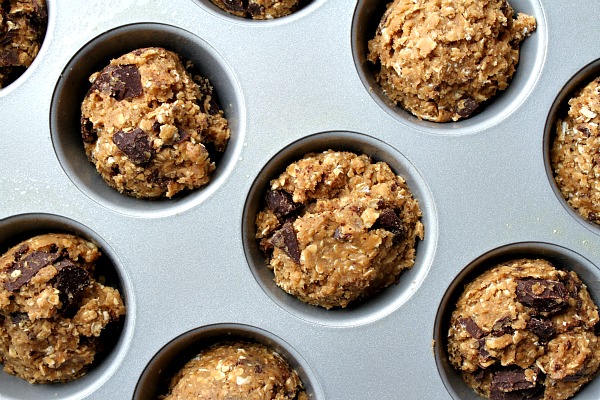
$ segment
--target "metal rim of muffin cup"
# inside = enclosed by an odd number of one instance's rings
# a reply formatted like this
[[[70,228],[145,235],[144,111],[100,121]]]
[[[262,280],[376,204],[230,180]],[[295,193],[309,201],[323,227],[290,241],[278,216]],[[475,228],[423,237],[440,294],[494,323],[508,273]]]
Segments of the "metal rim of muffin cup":
[[[430,269],[434,255],[438,237],[437,214],[433,198],[426,182],[415,167],[401,152],[373,137],[360,133],[341,131],[329,131],[310,135],[291,143],[276,154],[270,157],[253,182],[245,202],[242,220],[242,241],[246,258],[254,278],[268,297],[286,311],[301,319],[324,326],[348,327],[371,323],[390,314],[407,302],[423,283]],[[330,309],[308,304],[287,293],[274,283],[274,274],[268,267],[266,259],[260,250],[255,235],[256,230],[255,219],[258,212],[264,205],[264,197],[270,181],[280,175],[290,163],[299,160],[307,153],[325,151],[329,149],[336,151],[347,151],[370,156],[374,162],[382,161],[387,163],[396,174],[404,178],[414,198],[418,201],[422,214],[421,220],[424,226],[424,240],[417,239],[415,263],[411,269],[407,270],[400,276],[399,283],[388,287],[368,299],[350,304],[345,308],[338,307]]]
[[[359,0],[354,13],[351,36],[353,57],[357,72],[364,87],[375,102],[392,117],[411,128],[429,133],[447,135],[470,134],[486,130],[507,118],[522,105],[537,84],[545,61],[548,44],[547,24],[544,10],[539,0],[507,0],[516,13],[521,12],[535,16],[537,23],[537,30],[520,44],[520,58],[515,74],[507,89],[485,102],[478,112],[467,118],[454,122],[439,123],[420,119],[393,102],[388,98],[374,76],[376,66],[367,59],[368,49],[368,41],[374,37],[376,29],[390,0]]]
[[[585,86],[600,75],[600,58],[585,66],[571,77],[562,88],[555,99],[549,112],[544,131],[543,147],[544,149],[544,160],[547,177],[554,192],[558,200],[570,216],[587,228],[596,234],[600,234],[600,224],[589,221],[584,218],[572,207],[562,195],[554,177],[554,172],[551,163],[551,150],[556,133],[556,125],[559,118],[565,117],[568,111],[568,101],[574,96],[577,91]]]
[[[314,399],[321,399],[325,398],[316,378],[310,367],[298,352],[289,344],[279,337],[262,329],[249,325],[229,323],[221,323],[199,327],[184,333],[176,337],[162,347],[153,357],[145,367],[136,385],[133,396],[133,400],[155,399],[162,395],[167,395],[170,380],[182,367],[202,350],[216,343],[240,340],[262,344],[280,354],[297,373],[309,398]]]
[[[32,64],[19,76],[13,81],[0,89],[0,98],[7,95],[27,81],[31,75],[35,73],[37,66],[41,64],[50,45],[54,31],[55,21],[55,0],[46,0],[46,5],[48,16],[46,31],[38,53],[32,62]]]
[[[96,277],[101,276],[106,278],[107,285],[118,289],[126,307],[126,313],[122,321],[116,329],[117,336],[101,336],[101,340],[108,340],[108,345],[104,352],[99,354],[83,376],[67,383],[41,384],[33,385],[23,379],[0,371],[0,398],[23,399],[60,398],[64,400],[79,399],[90,395],[97,389],[109,380],[110,376],[117,370],[124,359],[132,340],[135,321],[135,301],[131,282],[129,277],[114,251],[105,240],[92,230],[86,226],[69,218],[52,214],[32,213],[12,216],[0,220],[0,255],[19,243],[40,234],[53,233],[66,233],[75,235],[95,243],[100,249],[102,256],[97,264]]]
[[[238,81],[231,68],[216,50],[198,36],[174,26],[157,23],[139,23],[117,27],[94,38],[85,45],[68,61],[54,90],[50,111],[50,129],[53,146],[61,167],[77,188],[98,204],[119,213],[141,217],[162,217],[182,212],[203,202],[222,184],[233,169],[241,151],[244,139],[246,114],[244,100]],[[89,76],[105,67],[111,60],[136,49],[144,47],[163,47],[176,53],[185,61],[192,61],[195,70],[210,81],[217,99],[229,124],[231,135],[226,150],[215,159],[212,153],[211,158],[217,165],[208,185],[175,196],[170,199],[140,199],[120,193],[105,182],[85,154],[80,127],[81,103],[90,85]]]
[[[226,11],[220,8],[210,0],[193,0],[197,5],[215,15],[232,22],[244,24],[249,24],[270,25],[280,23],[286,23],[296,19],[301,18],[306,14],[326,1],[327,0],[302,0],[302,4],[292,13],[285,16],[272,19],[257,20],[250,18],[237,16]]]
[[[539,258],[549,260],[556,268],[576,272],[587,288],[596,305],[600,305],[600,288],[598,284],[600,280],[600,269],[585,257],[567,248],[554,244],[542,242],[519,242],[498,247],[480,256],[471,262],[456,276],[447,289],[442,298],[436,314],[433,336],[434,355],[438,371],[443,383],[451,397],[458,400],[482,400],[480,396],[464,382],[460,373],[454,369],[450,363],[447,349],[448,341],[449,322],[457,301],[467,284],[487,270],[503,262],[523,258]],[[592,381],[583,386],[573,398],[595,398],[594,395],[600,392],[600,380],[597,376]]]

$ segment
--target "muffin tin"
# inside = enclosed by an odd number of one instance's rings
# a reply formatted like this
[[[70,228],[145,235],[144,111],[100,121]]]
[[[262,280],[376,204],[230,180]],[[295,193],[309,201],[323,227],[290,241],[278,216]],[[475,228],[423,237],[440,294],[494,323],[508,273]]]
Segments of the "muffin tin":
[[[49,27],[41,52],[24,76],[0,91],[2,146],[0,161],[0,252],[33,234],[58,231],[76,233],[99,244],[105,254],[107,277],[124,295],[128,313],[112,347],[83,378],[67,384],[34,385],[0,372],[0,397],[10,399],[60,398],[64,399],[157,398],[171,374],[204,345],[229,338],[247,338],[267,344],[281,352],[298,371],[312,399],[422,398],[477,399],[446,362],[445,337],[450,310],[464,283],[497,260],[515,256],[543,256],[579,273],[597,304],[600,300],[600,227],[579,219],[559,196],[549,168],[548,148],[554,122],[563,102],[576,88],[600,74],[600,31],[596,28],[600,2],[583,0],[570,7],[548,0],[511,0],[514,10],[535,15],[538,30],[523,43],[519,68],[510,88],[478,114],[464,121],[442,124],[421,121],[388,103],[374,81],[371,66],[365,59],[366,45],[388,1],[312,0],[292,16],[270,21],[249,21],[225,14],[208,0],[100,1],[48,0]],[[269,180],[306,152],[330,149],[360,151],[385,162],[406,179],[423,212],[426,238],[418,243],[416,265],[399,282],[369,301],[345,309],[325,310],[301,303],[276,287],[253,238],[254,218]],[[79,104],[88,87],[87,77],[124,52],[152,44],[176,51],[210,79],[231,126],[232,137],[209,186],[171,200],[146,201],[123,196],[105,185],[85,156],[79,133]],[[594,380],[574,398],[595,399],[600,391],[600,379]]]

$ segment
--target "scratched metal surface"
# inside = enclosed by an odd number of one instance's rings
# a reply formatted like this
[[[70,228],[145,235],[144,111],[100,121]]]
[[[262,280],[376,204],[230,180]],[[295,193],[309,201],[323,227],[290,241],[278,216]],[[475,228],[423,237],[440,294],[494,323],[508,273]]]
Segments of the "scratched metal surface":
[[[547,124],[551,125],[555,100],[600,71],[600,30],[596,29],[600,6],[596,0],[581,0],[570,6],[551,0],[511,0],[514,9],[536,16],[539,29],[523,43],[520,67],[510,88],[480,114],[462,122],[439,125],[420,121],[387,104],[374,83],[364,56],[366,43],[387,1],[314,0],[293,16],[263,23],[227,16],[206,0],[88,0],[49,0],[49,29],[40,55],[22,78],[0,92],[0,248],[2,252],[17,239],[40,232],[65,231],[81,234],[99,243],[115,269],[115,281],[126,298],[128,314],[116,346],[86,376],[68,384],[38,386],[0,372],[0,398],[13,399],[146,399],[159,395],[165,375],[203,344],[233,336],[252,338],[270,344],[282,352],[299,371],[313,399],[474,398],[447,365],[444,352],[444,328],[456,291],[469,276],[500,258],[524,254],[545,256],[581,273],[597,302],[600,296],[600,229],[578,219],[558,196],[547,170]],[[406,178],[423,209],[426,237],[419,245],[416,266],[402,277],[401,283],[360,306],[330,312],[301,304],[275,288],[251,237],[253,217],[266,183],[290,160],[306,152],[330,147],[364,152],[385,161]],[[145,45],[160,45],[177,51],[210,78],[232,127],[232,138],[212,183],[203,189],[176,200],[147,202],[119,195],[102,182],[86,159],[78,137],[79,107],[89,75],[113,57]],[[600,383],[598,379],[577,395],[577,400],[598,398]]]

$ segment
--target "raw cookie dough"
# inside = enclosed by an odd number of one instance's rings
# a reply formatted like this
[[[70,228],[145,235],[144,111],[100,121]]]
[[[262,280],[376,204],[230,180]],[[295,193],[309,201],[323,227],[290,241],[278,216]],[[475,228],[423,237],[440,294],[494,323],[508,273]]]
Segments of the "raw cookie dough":
[[[600,77],[595,79],[578,92],[568,101],[569,107],[568,114],[562,116],[558,121],[551,151],[551,162],[555,180],[562,195],[572,207],[586,220],[600,224],[600,130],[598,126],[600,122]]]
[[[542,259],[519,259],[500,264],[482,274],[466,286],[456,305],[450,321],[448,349],[452,365],[463,374],[465,381],[481,395],[491,399],[536,399],[557,400],[569,398],[596,375],[600,362],[600,341],[594,330],[599,320],[598,309],[591,298],[586,287],[575,273],[556,269],[550,262]]]
[[[238,399],[257,400],[308,400],[298,375],[279,354],[260,344],[245,342],[228,342],[214,345],[203,351],[184,366],[172,380],[169,393],[163,400],[211,399],[216,400]]]
[[[46,32],[47,24],[47,12],[45,0],[0,0],[0,88],[4,87],[20,76],[31,64],[37,55]]]
[[[288,15],[296,11],[305,0],[211,0],[215,5],[231,14],[241,17],[250,18],[257,20],[273,19]]]
[[[95,264],[101,255],[97,245],[78,237],[66,234],[47,234],[31,238],[13,247],[0,257],[0,362],[4,364],[4,371],[35,383],[66,382],[82,376],[98,352],[102,350],[102,341],[107,335],[100,336],[109,323],[118,321],[125,313],[125,308],[118,290],[99,283],[98,278],[101,271],[94,272]]]
[[[477,110],[481,104],[494,96],[497,91],[506,89],[515,72],[515,68],[518,63],[520,42],[536,28],[536,18],[520,13],[515,20],[513,10],[506,0],[394,0],[387,8],[376,31],[374,39],[370,40],[368,59],[380,68],[375,77],[389,98],[419,118],[437,122],[455,121],[469,116]]]
[[[195,189],[208,183],[216,166],[210,156],[224,151],[230,134],[227,121],[215,102],[210,84],[206,78],[192,77],[176,54],[161,48],[144,48],[133,51],[113,60],[101,72],[93,74],[90,79],[92,84],[82,104],[81,128],[86,154],[106,182],[120,192],[133,196],[143,198],[171,197],[183,190]]]
[[[368,156],[329,150],[325,152],[308,154],[303,159],[288,166],[283,174],[271,181],[270,188],[266,195],[266,205],[256,218],[256,237],[268,258],[269,267],[274,271],[276,283],[287,292],[307,303],[328,308],[345,307],[351,302],[365,298],[398,281],[403,271],[414,266],[416,238],[423,239],[423,226],[420,221],[421,211],[402,177],[395,175],[387,164],[380,162],[374,164]]]

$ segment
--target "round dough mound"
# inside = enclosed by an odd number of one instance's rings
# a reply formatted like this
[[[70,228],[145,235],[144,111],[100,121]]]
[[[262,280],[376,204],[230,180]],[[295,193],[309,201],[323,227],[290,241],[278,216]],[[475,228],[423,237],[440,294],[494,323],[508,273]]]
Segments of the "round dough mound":
[[[596,78],[581,90],[568,102],[569,106],[568,114],[557,123],[556,132],[551,150],[551,162],[555,180],[563,197],[567,200],[568,204],[580,214],[583,218],[600,225],[600,131],[599,127],[600,121],[600,78]]]
[[[214,345],[203,351],[184,366],[172,380],[170,387],[170,391],[164,400],[211,399],[218,400],[237,399],[260,400],[308,400],[297,374],[280,355],[260,344],[244,342],[229,342]]]
[[[437,122],[455,121],[470,116],[481,104],[494,96],[498,90],[505,90],[514,74],[519,58],[519,43],[537,27],[534,17],[522,14],[513,19],[513,9],[505,0],[394,0],[387,8],[377,29],[375,37],[369,43],[369,60],[381,67],[375,77],[391,101],[400,105],[419,118]]]
[[[350,302],[366,298],[392,284],[397,283],[402,272],[414,265],[416,237],[423,239],[423,226],[420,220],[421,212],[403,178],[394,174],[388,165],[382,162],[372,163],[368,156],[330,150],[317,154],[309,154],[299,161],[288,166],[285,172],[271,182],[270,189],[266,195],[266,206],[256,217],[257,237],[269,260],[269,266],[274,272],[276,283],[287,292],[307,303],[327,308],[347,306]]]
[[[25,241],[7,251],[0,259],[0,349],[0,362],[4,364],[4,371],[35,383],[66,382],[82,376],[102,345],[100,335],[109,323],[117,321],[125,314],[125,307],[118,291],[99,283],[94,276],[94,269],[100,253],[96,245],[78,237],[66,234],[44,234]]]
[[[209,82],[204,78],[191,76],[175,53],[159,48],[145,48],[133,51],[113,60],[101,72],[93,74],[90,79],[92,84],[82,104],[82,134],[86,154],[106,182],[119,191],[139,198],[171,197],[181,191],[198,188],[208,183],[215,166],[210,157],[208,147],[218,152],[224,151],[230,134],[227,121],[215,102]]]
[[[575,273],[557,269],[548,261],[541,259],[518,259],[498,265],[482,274],[466,286],[457,303],[451,318],[448,339],[448,348],[451,364],[462,373],[465,381],[481,395],[490,399],[512,398],[558,400],[570,398],[597,374],[600,363],[600,341],[593,330],[599,321],[598,308],[591,298],[586,287]]]
[[[272,19],[290,15],[300,7],[304,0],[212,0],[213,3],[225,11],[236,16],[258,20]]]
[[[47,29],[47,12],[45,0],[0,0],[0,88],[10,83],[20,76],[31,64],[38,53]]]

